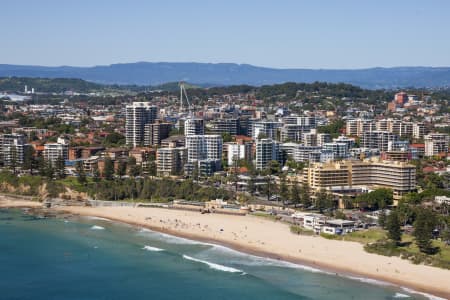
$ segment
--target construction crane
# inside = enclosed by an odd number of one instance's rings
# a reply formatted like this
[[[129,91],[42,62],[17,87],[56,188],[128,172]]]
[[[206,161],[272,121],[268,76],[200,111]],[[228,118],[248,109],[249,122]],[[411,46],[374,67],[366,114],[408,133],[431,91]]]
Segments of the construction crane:
[[[189,115],[193,114],[192,113],[192,106],[187,95],[186,89],[183,81],[179,83],[180,89],[180,113],[184,112],[183,111],[183,96],[184,94],[188,108]]]

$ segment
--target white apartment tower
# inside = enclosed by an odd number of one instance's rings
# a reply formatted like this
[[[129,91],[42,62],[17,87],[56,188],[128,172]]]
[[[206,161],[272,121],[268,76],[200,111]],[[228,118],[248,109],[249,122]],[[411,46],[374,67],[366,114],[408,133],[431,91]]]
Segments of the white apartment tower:
[[[22,134],[4,134],[0,136],[0,161],[4,164],[2,165],[8,166],[14,163],[17,164],[22,164],[24,160],[25,147],[30,146],[26,144],[26,137]]]
[[[144,143],[145,136],[144,133],[146,124],[154,123],[157,118],[158,113],[158,109],[156,106],[152,106],[149,102],[134,102],[130,105],[126,105],[126,144],[135,147],[140,145]]]
[[[204,120],[200,118],[187,118],[184,123],[184,131],[186,138],[187,136],[198,135],[204,135]]]
[[[279,161],[281,160],[280,145],[278,142],[271,139],[261,139],[256,142],[256,167],[259,171],[267,167],[270,161],[274,160]]]
[[[191,135],[186,137],[186,147],[188,150],[188,162],[192,162],[206,159],[217,160],[222,160],[222,151],[223,141],[221,135]]]
[[[69,145],[68,141],[63,138],[58,138],[57,143],[49,143],[44,145],[44,159],[55,164],[58,159],[61,158],[65,160],[69,159],[68,158],[68,153]]]
[[[443,153],[448,153],[449,147],[449,135],[444,133],[431,133],[429,134],[424,136],[425,144],[425,156],[432,156],[437,155]]]

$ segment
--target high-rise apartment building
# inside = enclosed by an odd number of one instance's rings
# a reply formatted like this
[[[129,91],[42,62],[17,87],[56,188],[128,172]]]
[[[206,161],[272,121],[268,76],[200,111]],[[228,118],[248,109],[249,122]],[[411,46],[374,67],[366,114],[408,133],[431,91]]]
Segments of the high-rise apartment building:
[[[68,158],[69,149],[69,145],[68,141],[62,138],[58,138],[57,142],[55,143],[48,143],[44,145],[44,159],[51,163],[55,164],[58,159],[62,158],[63,160],[67,160]]]
[[[261,170],[267,167],[270,161],[275,160],[281,162],[282,158],[280,149],[280,145],[278,142],[271,139],[261,139],[256,142],[256,169]]]
[[[395,141],[399,139],[397,135],[387,131],[367,131],[369,132],[365,132],[362,134],[361,143],[361,147],[365,148],[378,149],[383,152],[388,150],[389,141],[390,142]]]
[[[144,145],[147,146],[153,146],[160,145],[162,140],[168,138],[172,127],[173,126],[169,123],[163,123],[158,120],[154,123],[150,124],[146,124],[144,130]]]
[[[376,125],[374,121],[369,119],[365,119],[359,118],[359,119],[346,120],[346,134],[350,136],[362,136],[363,132],[368,132],[375,131],[376,129]]]
[[[0,160],[5,166],[9,166],[13,164],[22,164],[24,160],[25,149],[30,145],[26,145],[26,137],[22,134],[2,134],[0,137]]]
[[[433,156],[438,155],[443,153],[447,154],[449,149],[449,135],[444,133],[431,133],[429,134],[424,136],[425,146],[425,156]]]
[[[241,143],[243,144],[235,143],[228,143],[226,144],[227,152],[227,162],[229,166],[232,166],[235,161],[238,160],[243,160],[250,161],[252,156],[252,144],[250,143]]]
[[[176,148],[159,148],[156,153],[157,172],[157,176],[163,176],[180,175],[183,171],[183,167],[186,162],[187,158],[187,149],[183,147],[178,147]]]
[[[145,136],[145,125],[154,123],[157,118],[158,113],[158,109],[156,106],[152,106],[149,102],[133,102],[132,104],[126,106],[126,144],[135,147],[139,146],[144,144]]]
[[[184,122],[184,133],[187,138],[187,136],[200,135],[204,135],[204,120],[200,118],[187,118]]]
[[[215,119],[210,122],[210,130],[212,134],[217,134],[221,135],[225,133],[227,133],[231,135],[237,135],[239,130],[239,119],[235,118],[218,118],[220,119]]]
[[[276,140],[277,138],[277,134],[278,128],[281,128],[282,124],[282,123],[274,121],[255,121],[252,125],[252,136],[255,140],[262,137],[263,138],[267,138]]]
[[[425,132],[426,134],[425,124],[420,122],[421,123],[414,123],[413,126],[413,131],[412,135],[414,139],[420,139],[424,138]]]
[[[222,160],[222,147],[223,141],[221,135],[191,135],[186,137],[186,147],[188,150],[188,162],[191,162],[205,159]]]

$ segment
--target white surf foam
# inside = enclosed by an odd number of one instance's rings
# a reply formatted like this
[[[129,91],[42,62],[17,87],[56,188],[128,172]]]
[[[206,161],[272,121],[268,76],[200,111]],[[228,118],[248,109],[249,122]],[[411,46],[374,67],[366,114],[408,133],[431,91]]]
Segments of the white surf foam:
[[[147,229],[143,228],[139,230],[139,233],[149,234],[152,238],[155,238],[161,241],[166,242],[172,244],[177,244],[196,245],[209,245],[211,244],[204,243],[197,241],[184,238],[178,237],[171,235],[154,231]]]
[[[421,295],[431,300],[445,300],[447,299],[443,298],[426,293],[421,292],[417,291],[404,287],[402,287],[402,290],[411,294],[416,294]]]
[[[212,269],[213,269],[226,272],[237,273],[241,273],[245,274],[243,271],[238,269],[226,266],[221,265],[198,259],[185,255],[183,255],[183,258],[188,260],[193,261],[200,263],[206,264],[207,265]]]
[[[156,252],[164,251],[164,249],[159,248],[146,245],[146,246],[143,247],[144,251],[145,250]]]
[[[363,277],[354,276],[346,275],[343,277],[348,278],[354,280],[356,280],[364,283],[368,283],[373,285],[386,286],[392,286],[392,284],[384,281],[369,278]]]
[[[399,293],[397,292],[394,296],[394,298],[411,298],[410,296],[405,294]]]
[[[239,264],[250,266],[268,266],[288,268],[297,269],[301,269],[317,273],[323,273],[332,275],[336,274],[305,265],[297,264],[281,260],[243,253],[221,245],[211,244],[206,244],[213,247],[213,248],[205,250],[205,252],[213,251],[216,252],[220,252],[224,254],[229,254],[235,256],[231,259],[235,260],[237,259]]]
[[[325,271],[317,268],[275,259],[262,257],[241,252],[221,245],[197,241],[179,237],[143,228],[139,231],[150,234],[154,237],[158,238],[163,241],[174,244],[202,245],[211,246],[211,248],[204,251],[217,251],[228,252],[228,253],[246,258],[238,261],[237,263],[241,265],[254,266],[266,266],[283,267],[297,269],[301,269],[312,272],[318,273],[322,273],[330,275],[342,275],[342,277],[374,285],[383,286],[396,286],[390,283],[374,279],[362,277],[352,276]],[[234,270],[229,272],[241,272],[246,275],[243,271],[233,268],[211,263],[190,257],[191,256],[183,255],[184,258],[190,260],[206,264],[214,269],[225,271],[220,268],[224,268]],[[403,287],[400,288],[408,293],[421,295],[431,300],[446,300],[445,298],[441,298],[430,294],[420,292]],[[401,293],[396,293],[397,298],[403,297]]]
[[[107,221],[111,221],[111,220],[106,218],[94,216],[85,216],[85,218],[92,220],[96,220]]]
[[[101,226],[95,225],[94,225],[90,228],[93,230],[104,230],[105,228]]]

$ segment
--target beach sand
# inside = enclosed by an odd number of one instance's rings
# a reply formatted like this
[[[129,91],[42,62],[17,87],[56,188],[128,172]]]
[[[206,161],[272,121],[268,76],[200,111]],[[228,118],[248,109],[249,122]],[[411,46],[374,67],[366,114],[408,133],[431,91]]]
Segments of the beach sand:
[[[243,216],[216,214],[202,214],[198,212],[156,208],[110,207],[60,207],[54,209],[84,216],[96,216],[148,228],[157,231],[201,241],[216,243],[247,253],[303,264],[343,275],[357,276],[380,280],[446,298],[450,298],[450,270],[415,264],[397,257],[388,257],[365,252],[362,244],[353,242],[330,240],[319,237],[296,235],[291,233],[287,224],[249,215]],[[36,202],[4,200],[0,199],[0,207],[15,206],[35,206]]]

